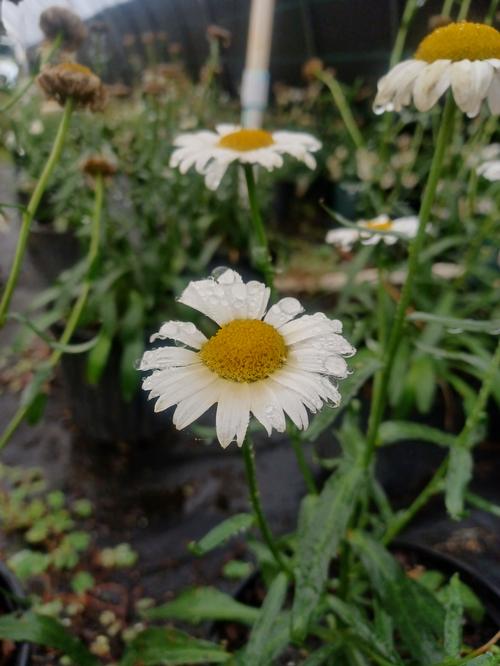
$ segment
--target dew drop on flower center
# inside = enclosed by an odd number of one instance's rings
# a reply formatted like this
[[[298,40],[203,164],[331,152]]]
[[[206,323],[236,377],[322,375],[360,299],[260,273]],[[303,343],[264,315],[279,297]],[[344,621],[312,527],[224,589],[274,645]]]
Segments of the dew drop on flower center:
[[[422,40],[415,54],[416,59],[431,63],[437,60],[449,60],[454,61],[469,60],[473,61],[500,58],[500,32],[494,28],[484,24],[463,21],[457,23],[453,23],[437,29]]]
[[[237,151],[244,152],[256,150],[269,147],[275,143],[272,135],[267,131],[259,129],[251,129],[243,128],[225,135],[218,142],[219,147]]]
[[[200,358],[207,367],[222,378],[242,383],[249,383],[264,379],[280,368],[286,360],[287,350],[283,337],[274,327],[260,320],[242,319],[233,321],[221,327],[218,332],[207,341],[200,351]]]

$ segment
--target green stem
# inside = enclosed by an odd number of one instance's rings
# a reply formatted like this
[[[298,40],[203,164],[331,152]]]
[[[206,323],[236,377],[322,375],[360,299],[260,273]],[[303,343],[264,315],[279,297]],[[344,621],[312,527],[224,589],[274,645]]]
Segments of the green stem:
[[[448,461],[448,456],[440,466],[432,478],[424,489],[420,494],[407,509],[397,514],[394,520],[389,525],[383,539],[383,544],[388,545],[411,521],[414,517],[427,503],[430,499],[442,489],[443,480],[447,471]]]
[[[365,147],[365,142],[355,120],[348,101],[340,84],[334,76],[326,71],[321,71],[316,74],[317,78],[323,82],[327,86],[338,109],[345,126],[355,147],[358,149]]]
[[[441,11],[441,15],[445,17],[451,17],[451,12],[454,4],[454,0],[445,0]]]
[[[68,129],[73,106],[71,98],[66,102],[56,137],[50,154],[23,216],[15,256],[0,304],[0,328],[4,326],[13,294],[19,275],[25,251],[31,224],[49,180],[59,160]]]
[[[280,569],[289,574],[291,573],[290,567],[281,554],[275,541],[262,509],[256,475],[255,456],[252,442],[247,435],[242,445],[246,477],[251,503],[263,538],[276,561]]]
[[[405,8],[402,17],[399,29],[393,48],[390,59],[390,68],[394,67],[401,59],[405,46],[409,28],[419,7],[418,0],[407,0]]]
[[[303,448],[303,441],[299,430],[294,426],[290,426],[289,430],[289,434],[293,449],[298,465],[303,477],[309,494],[317,495],[318,492],[314,478],[310,468],[305,458]]]
[[[457,19],[457,21],[465,20],[467,17],[470,8],[471,2],[471,0],[463,0],[460,9]]]
[[[378,431],[386,404],[388,384],[395,356],[401,339],[406,313],[412,294],[413,283],[418,267],[420,254],[423,248],[426,236],[426,231],[435,197],[446,149],[452,135],[456,108],[451,94],[449,94],[444,109],[433,158],[419,213],[419,227],[416,236],[410,245],[406,280],[402,289],[400,298],[384,355],[380,379],[375,385],[368,426],[367,443],[364,463],[367,468],[371,464],[377,440]]]
[[[252,254],[258,268],[263,273],[267,285],[272,288],[274,279],[274,273],[270,256],[266,231],[264,225],[259,208],[254,175],[252,166],[246,163],[243,167],[245,175],[250,207],[253,229]]]
[[[89,248],[86,260],[86,276],[81,293],[73,306],[62,334],[58,342],[61,346],[68,344],[75,331],[88,298],[92,282],[92,271],[98,254],[101,230],[101,221],[104,193],[104,181],[102,175],[97,175],[95,181],[95,200]],[[26,416],[33,402],[33,400],[19,407],[0,438],[0,451],[8,443],[15,432]],[[59,349],[54,349],[46,363],[46,367],[52,369],[56,366],[63,352]]]
[[[500,3],[500,0],[492,0],[484,21],[486,25],[492,25],[493,22]]]

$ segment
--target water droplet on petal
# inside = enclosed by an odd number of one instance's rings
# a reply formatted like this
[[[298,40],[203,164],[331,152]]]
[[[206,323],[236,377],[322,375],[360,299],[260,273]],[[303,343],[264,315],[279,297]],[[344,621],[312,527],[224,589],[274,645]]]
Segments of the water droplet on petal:
[[[300,303],[297,299],[290,297],[286,297],[281,300],[279,304],[280,308],[282,312],[288,315],[295,315],[303,311],[303,309]]]

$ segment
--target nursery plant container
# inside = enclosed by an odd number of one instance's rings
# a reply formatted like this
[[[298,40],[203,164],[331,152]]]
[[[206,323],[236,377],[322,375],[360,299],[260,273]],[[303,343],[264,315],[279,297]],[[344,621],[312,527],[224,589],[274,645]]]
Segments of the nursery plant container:
[[[51,224],[34,223],[30,231],[27,248],[31,260],[36,270],[48,284],[53,283],[63,271],[72,267],[80,258],[80,243],[73,231],[57,232]]]
[[[0,614],[12,613],[20,608],[22,604],[20,602],[26,598],[19,582],[1,561],[0,563]],[[3,664],[6,666],[28,666],[31,662],[31,646],[25,642],[17,645],[12,653]]]
[[[117,342],[112,348],[108,361],[98,384],[90,385],[86,378],[87,354],[64,354],[60,361],[65,396],[75,424],[84,435],[96,441],[105,442],[135,442],[156,440],[161,433],[171,432],[170,420],[154,412],[153,404],[148,402],[146,393],[139,388],[129,402],[124,399],[120,389],[120,370],[121,348]]]

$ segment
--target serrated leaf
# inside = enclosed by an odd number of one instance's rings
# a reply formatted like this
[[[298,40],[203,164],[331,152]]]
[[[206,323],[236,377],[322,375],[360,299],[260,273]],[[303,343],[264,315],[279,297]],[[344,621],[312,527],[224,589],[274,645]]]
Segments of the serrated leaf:
[[[272,664],[289,642],[289,622],[284,623],[286,630],[284,634],[278,630],[277,623],[285,598],[288,586],[288,579],[284,573],[280,573],[273,582],[266,596],[257,618],[254,624],[244,652],[244,663],[248,666],[266,666]],[[275,640],[278,636],[282,637],[279,641]]]
[[[379,432],[378,445],[382,446],[401,441],[414,441],[427,442],[446,447],[454,446],[456,440],[456,436],[450,434],[429,426],[408,421],[386,421],[381,424]]]
[[[86,571],[80,571],[72,578],[71,583],[71,587],[73,591],[77,594],[82,594],[94,587],[95,583],[94,577],[90,573]]]
[[[445,605],[444,639],[443,637],[445,657],[459,657],[462,644],[463,606],[460,585],[460,580],[458,574],[454,574],[451,579],[447,589],[447,597]]]
[[[380,544],[361,532],[353,532],[350,537],[350,541],[360,556],[375,592],[392,618],[403,642],[413,659],[423,666],[428,666],[442,659],[442,650],[441,646],[444,624],[444,610],[435,597],[422,586],[407,577],[401,568],[387,550]]]
[[[0,638],[4,640],[11,640],[17,642],[24,641],[58,650],[69,656],[74,664],[78,666],[99,666],[100,662],[87,649],[81,642],[70,634],[63,625],[50,617],[28,612],[21,616],[15,615],[5,615],[0,617]]]
[[[342,403],[335,409],[324,409],[316,415],[312,421],[310,426],[304,434],[304,438],[308,441],[314,442],[327,428],[331,427],[350,402],[359,392],[364,385],[375,373],[381,366],[380,362],[370,350],[362,350],[356,354],[350,366],[353,371],[348,378],[344,380],[342,387]]]
[[[457,520],[462,517],[464,509],[465,494],[472,476],[473,462],[472,453],[468,447],[461,445],[456,445],[450,449],[450,454],[445,484],[445,502],[448,513],[453,519]]]
[[[235,536],[244,533],[253,526],[255,519],[253,515],[242,513],[233,516],[222,522],[211,530],[201,539],[197,542],[191,542],[188,547],[191,552],[197,556],[201,556],[216,548]]]
[[[301,641],[307,632],[308,625],[323,592],[328,575],[330,561],[335,555],[341,541],[344,536],[351,517],[357,505],[359,497],[364,490],[364,470],[356,464],[350,464],[347,469],[341,468],[329,478],[317,500],[314,512],[310,520],[305,520],[305,529],[297,534],[298,542],[295,571],[296,588],[292,611],[292,636]]]
[[[239,622],[252,625],[259,615],[259,609],[238,602],[230,596],[212,587],[203,587],[185,590],[174,600],[158,607],[147,610],[144,614],[147,619],[163,620],[168,619],[175,619],[197,624],[207,620],[223,620]]]
[[[169,666],[187,664],[204,664],[223,663],[229,660],[231,655],[218,645],[207,641],[192,637],[185,633],[172,628],[149,628],[142,632],[129,644],[119,666]]]
[[[19,551],[9,558],[8,563],[9,566],[20,579],[23,579],[43,573],[47,569],[50,564],[50,559],[47,554],[27,549],[24,549]]]

